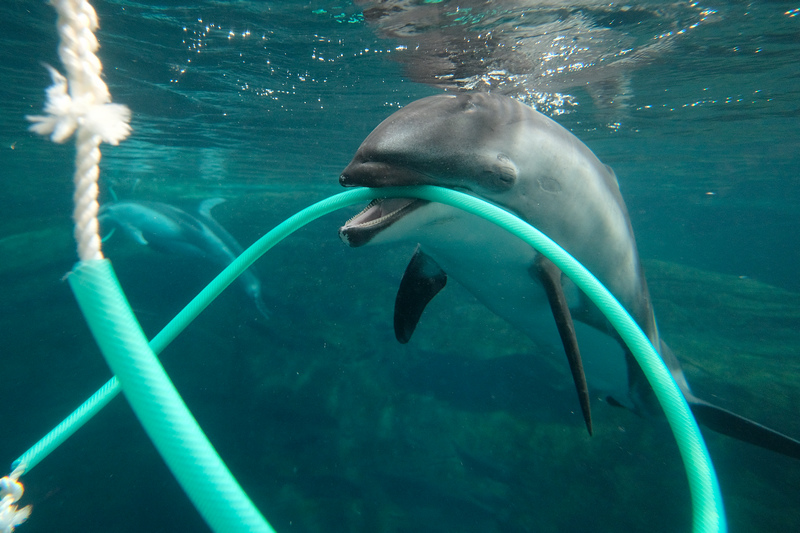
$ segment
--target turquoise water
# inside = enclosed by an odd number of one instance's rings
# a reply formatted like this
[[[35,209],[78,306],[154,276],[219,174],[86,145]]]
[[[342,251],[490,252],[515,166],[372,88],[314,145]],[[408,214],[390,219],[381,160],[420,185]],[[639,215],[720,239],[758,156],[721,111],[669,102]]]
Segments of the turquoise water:
[[[616,171],[635,229],[661,329],[699,395],[796,437],[800,436],[800,283],[797,276],[800,127],[800,15],[795,4],[781,2],[610,6],[591,2],[534,8],[510,2],[408,2],[409,11],[379,11],[370,2],[153,2],[99,1],[101,57],[113,99],[133,109],[133,135],[118,147],[103,146],[100,196],[174,203],[191,212],[203,198],[224,197],[213,215],[244,245],[299,209],[340,190],[338,176],[368,132],[400,106],[449,86],[481,84],[536,104],[579,137]],[[390,327],[395,289],[412,247],[347,249],[335,234],[350,212],[329,216],[282,244],[257,263],[273,319],[266,323],[242,292],[232,288],[164,353],[164,363],[198,420],[254,501],[278,531],[681,531],[690,528],[688,490],[672,438],[662,419],[638,417],[593,398],[595,437],[587,436],[560,359],[543,365],[529,342],[453,282],[430,306],[410,345],[397,345]],[[0,333],[4,400],[0,458],[15,459],[110,377],[63,278],[76,260],[71,238],[72,144],[57,145],[28,132],[24,115],[41,113],[49,77],[41,62],[59,67],[52,7],[30,0],[0,4],[0,138],[4,184],[0,197]],[[34,515],[19,531],[201,531],[207,529],[153,449],[124,400],[120,398],[23,479]],[[800,528],[800,463],[706,431],[733,531],[792,531]],[[115,236],[104,246],[146,331],[152,336],[215,274],[215,267],[187,257],[160,254]],[[565,70],[543,73],[544,65],[572,65]]]

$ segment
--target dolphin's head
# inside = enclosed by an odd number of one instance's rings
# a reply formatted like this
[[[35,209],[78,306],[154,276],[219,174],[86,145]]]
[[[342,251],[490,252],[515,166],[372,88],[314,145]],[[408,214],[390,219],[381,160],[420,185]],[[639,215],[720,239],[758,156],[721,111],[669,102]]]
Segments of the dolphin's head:
[[[199,231],[199,222],[174,206],[156,202],[140,202],[124,200],[105,204],[99,208],[98,217],[101,230],[108,238],[113,230],[119,229],[140,245],[150,246],[164,251],[203,255],[203,251],[199,249],[196,242],[191,242],[188,238]]]
[[[415,101],[391,115],[369,134],[340,176],[340,183],[345,186],[384,187],[423,185],[435,185],[470,191],[490,199],[511,190],[518,180],[518,170],[511,154],[515,146],[508,141],[517,137],[515,133],[532,110],[517,100],[483,93],[437,95]],[[424,205],[424,200],[400,199],[376,200],[339,230],[341,238],[351,246],[361,246],[405,215]]]
[[[496,193],[512,188],[517,178],[517,169],[508,155],[503,152],[504,144],[498,140],[499,129],[519,120],[522,104],[515,100],[482,93],[457,95],[437,95],[415,101],[391,115],[370,133],[340,176],[340,183],[345,186],[385,187],[390,186],[435,185],[471,190],[477,193]]]
[[[139,218],[139,209],[132,207],[130,202],[113,202],[100,205],[98,213],[98,220],[101,232],[107,239],[116,229],[120,229],[126,232],[131,223]]]

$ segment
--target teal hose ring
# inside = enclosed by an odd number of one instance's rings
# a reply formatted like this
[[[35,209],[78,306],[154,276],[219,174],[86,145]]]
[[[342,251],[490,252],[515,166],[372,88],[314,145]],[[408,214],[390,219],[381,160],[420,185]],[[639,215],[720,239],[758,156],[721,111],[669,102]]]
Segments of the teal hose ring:
[[[243,271],[268,250],[289,235],[312,221],[341,208],[380,197],[414,197],[450,205],[487,219],[522,239],[548,258],[582,290],[605,315],[634,355],[655,392],[675,436],[687,473],[693,504],[693,532],[698,533],[724,533],[727,529],[718,481],[705,444],[685,399],[653,346],[627,312],[593,275],[550,239],[514,215],[490,203],[464,193],[433,186],[375,189],[353,189],[320,201],[290,217],[252,245],[204,289],[148,344],[127,302],[108,261],[102,260],[79,263],[69,280],[94,335],[138,417],[193,502],[214,531],[252,531],[269,533],[273,531],[227,470],[177,394],[152,393],[172,386],[154,354],[162,350]],[[35,465],[56,446],[37,444],[15,462]],[[100,409],[79,409],[68,420],[79,426]],[[40,442],[61,442],[52,433]],[[120,387],[107,384],[108,394],[116,394]],[[186,459],[189,448],[199,455]],[[57,429],[70,432],[64,421]],[[224,481],[210,484],[209,479]]]

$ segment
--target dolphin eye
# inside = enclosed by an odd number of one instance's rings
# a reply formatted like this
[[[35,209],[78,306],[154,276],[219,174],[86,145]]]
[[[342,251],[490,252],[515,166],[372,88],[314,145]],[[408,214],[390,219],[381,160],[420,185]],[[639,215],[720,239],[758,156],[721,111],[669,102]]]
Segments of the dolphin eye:
[[[516,166],[514,163],[506,154],[501,153],[497,155],[496,178],[499,187],[508,188],[512,187],[516,180],[518,171]]]
[[[509,157],[502,153],[497,156],[496,160],[485,166],[481,172],[477,176],[480,186],[490,191],[496,192],[500,192],[508,190],[512,188],[516,182],[518,171],[516,166]]]
[[[476,111],[477,107],[472,94],[462,94],[457,97],[457,101],[461,110],[466,113],[471,113]]]

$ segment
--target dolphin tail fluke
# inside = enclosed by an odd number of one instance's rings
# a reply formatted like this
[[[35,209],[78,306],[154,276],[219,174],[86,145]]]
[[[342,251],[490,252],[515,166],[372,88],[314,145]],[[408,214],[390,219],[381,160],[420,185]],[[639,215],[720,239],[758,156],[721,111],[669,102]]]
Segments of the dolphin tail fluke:
[[[589,392],[575,331],[574,323],[562,288],[561,279],[562,273],[552,262],[543,255],[539,255],[530,273],[540,281],[545,290],[570,367],[582,412],[589,435],[593,434]]]
[[[662,358],[671,372],[688,403],[698,423],[716,432],[792,458],[800,459],[800,441],[799,441],[754,421],[698,398],[690,390],[677,359],[667,345],[661,340],[661,354]]]
[[[447,281],[447,275],[435,261],[435,260],[423,252],[418,246],[414,255],[408,265],[401,281],[395,301],[394,320],[394,327],[397,340],[403,344],[408,343],[426,306],[444,287]]]
[[[698,422],[714,431],[795,459],[800,459],[800,442],[788,436],[727,410],[696,398],[687,399],[691,409]]]

